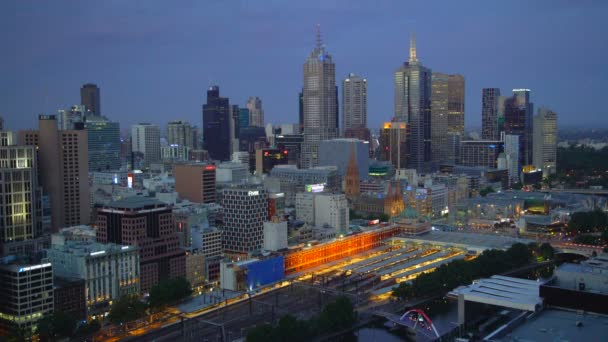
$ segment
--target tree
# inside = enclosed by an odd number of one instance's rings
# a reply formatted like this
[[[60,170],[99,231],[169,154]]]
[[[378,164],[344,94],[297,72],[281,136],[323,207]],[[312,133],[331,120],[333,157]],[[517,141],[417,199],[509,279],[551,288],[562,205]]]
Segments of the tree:
[[[98,320],[93,320],[85,324],[78,327],[75,333],[75,335],[81,337],[90,335],[95,333],[100,330],[101,326],[101,325]]]
[[[268,324],[263,324],[258,326],[248,331],[246,338],[246,342],[262,342],[273,341],[269,338],[273,333],[273,329],[272,325]]]
[[[515,190],[521,190],[523,188],[523,184],[521,182],[517,182],[517,183],[512,184],[511,188]]]
[[[554,249],[550,244],[545,242],[541,244],[538,248],[537,252],[540,257],[545,260],[549,260],[553,258],[555,253]]]
[[[109,313],[108,318],[113,324],[120,324],[132,321],[144,316],[146,309],[146,305],[140,301],[138,297],[134,295],[128,295],[122,297],[118,300],[114,302],[111,308]]]
[[[150,307],[153,309],[161,309],[170,304],[190,296],[192,292],[190,284],[185,278],[178,277],[173,279],[163,280],[151,289],[150,294]]]
[[[487,187],[480,190],[480,195],[483,197],[487,196],[487,194],[492,193],[496,192],[495,191],[491,186],[487,186]]]
[[[41,340],[46,341],[52,341],[58,338],[68,338],[73,336],[76,328],[77,321],[70,314],[59,311],[53,312],[55,313],[45,315],[38,323],[38,333]]]
[[[321,312],[319,319],[320,328],[322,332],[336,331],[350,327],[356,322],[357,316],[351,301],[346,296],[340,296],[332,303],[326,305]]]

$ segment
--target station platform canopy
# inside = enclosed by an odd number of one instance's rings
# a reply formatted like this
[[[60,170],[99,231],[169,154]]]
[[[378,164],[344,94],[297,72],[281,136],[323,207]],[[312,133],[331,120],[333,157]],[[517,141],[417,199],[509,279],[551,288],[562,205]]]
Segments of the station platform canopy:
[[[475,281],[471,285],[458,287],[449,293],[449,296],[457,297],[463,296],[465,301],[481,303],[521,310],[534,312],[539,310],[543,304],[543,300],[539,295],[539,289],[543,282],[517,278],[496,275],[489,278],[482,279]]]

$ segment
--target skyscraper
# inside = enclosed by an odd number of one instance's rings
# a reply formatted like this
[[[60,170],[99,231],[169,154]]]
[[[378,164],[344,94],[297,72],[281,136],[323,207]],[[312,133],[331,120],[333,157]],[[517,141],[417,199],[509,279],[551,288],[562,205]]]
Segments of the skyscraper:
[[[87,83],[83,85],[80,89],[81,105],[85,106],[87,111],[89,111],[97,115],[101,115],[100,102],[100,90],[96,84]]]
[[[405,169],[409,163],[410,154],[409,153],[410,150],[408,144],[410,143],[410,139],[407,124],[403,122],[385,122],[380,132],[379,142],[380,146],[379,151],[379,160],[390,161],[393,166],[397,169]]]
[[[97,209],[97,241],[103,243],[113,243],[123,245],[133,245],[139,247],[140,259],[140,282],[142,292],[147,292],[160,281],[173,278],[185,276],[185,255],[184,250],[180,248],[180,238],[176,231],[176,227],[171,207],[155,199],[135,196],[112,202]]]
[[[506,134],[520,136],[519,143],[520,143],[519,168],[524,165],[528,165],[532,164],[532,121],[533,105],[530,101],[530,89],[514,89],[512,97],[505,99],[504,110],[504,129]]]
[[[448,75],[448,133],[464,135],[465,111],[465,77],[459,74]]]
[[[230,136],[230,116],[229,99],[224,97],[220,97],[219,93],[220,91],[219,86],[210,86],[207,91],[207,103],[203,105],[203,148],[208,151],[210,158],[212,159],[225,161],[230,159],[231,145]]]
[[[224,209],[223,248],[233,252],[247,253],[261,248],[263,244],[264,220],[265,222],[268,212],[268,194],[263,188],[243,187],[231,187],[222,189],[222,202],[221,204]]]
[[[351,72],[342,82],[342,130],[345,132],[350,129],[363,128],[367,127],[367,80]]]
[[[533,142],[533,163],[536,168],[542,169],[543,175],[544,177],[556,173],[557,138],[557,114],[549,109],[541,107],[534,118],[533,133],[534,137]]]
[[[318,149],[321,141],[338,137],[337,96],[335,78],[335,65],[332,60],[332,58],[326,50],[322,42],[320,31],[318,28],[316,46],[306,60],[303,66],[303,124],[304,142],[302,148],[302,167],[309,168],[318,165]]]
[[[198,147],[197,142],[198,138],[196,133],[196,129],[189,122],[181,121],[172,121],[167,124],[167,143],[170,145],[177,145],[183,147],[187,147],[191,149],[197,149]]]
[[[496,140],[500,138],[500,134],[498,118],[499,112],[499,108],[500,88],[482,88],[482,139],[487,140]]]
[[[409,143],[410,151],[410,156],[407,167],[422,170],[428,168],[428,163],[431,159],[431,70],[421,65],[417,57],[415,36],[412,35],[410,43],[410,52],[409,61],[405,62],[395,73],[394,79],[395,85],[395,116],[396,120],[408,123],[410,130],[410,139]]]
[[[144,164],[148,166],[152,163],[158,162],[161,160],[160,137],[160,130],[159,126],[148,123],[141,123],[132,126],[131,130],[132,146],[132,151],[141,153],[143,156]]]
[[[248,100],[246,104],[246,108],[248,109],[250,114],[249,125],[259,127],[264,127],[264,112],[262,106],[262,102],[260,98],[256,96],[251,96]]]
[[[90,223],[90,199],[88,179],[88,136],[83,124],[77,124],[73,130],[58,130],[57,121],[55,115],[39,115],[39,131],[23,131],[19,133],[20,144],[27,145],[34,145],[38,147],[38,162],[40,174],[40,183],[45,193],[50,197],[52,213],[52,232],[57,232],[60,228]]]
[[[0,199],[7,199],[0,206],[0,250],[0,256],[12,254],[19,254],[32,255],[36,253],[36,244],[33,240],[43,235],[42,218],[42,190],[38,185],[38,170],[35,146],[22,146],[3,143],[0,147]]]
[[[437,72],[432,72],[432,79],[431,113],[431,120],[432,124],[431,129],[431,139],[432,159],[435,161],[447,161],[449,153],[448,136],[447,137],[448,129],[449,83],[449,75]]]
[[[88,141],[88,156],[89,170],[92,172],[97,171],[118,170],[121,168],[120,147],[120,130],[119,123],[110,121],[105,117],[94,115],[88,115],[84,123],[87,131]]]

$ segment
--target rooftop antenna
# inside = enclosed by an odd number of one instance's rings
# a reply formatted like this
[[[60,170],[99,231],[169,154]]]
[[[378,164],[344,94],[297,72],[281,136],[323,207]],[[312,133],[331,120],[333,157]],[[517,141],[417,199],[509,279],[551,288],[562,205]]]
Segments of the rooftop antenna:
[[[416,48],[416,37],[414,32],[412,32],[410,40],[410,45],[409,54],[410,52],[409,60],[412,64],[412,62],[416,62],[418,61],[417,57]]]
[[[321,28],[320,24],[317,24],[316,27],[316,46],[319,50],[320,49],[324,46],[323,45],[321,32]]]

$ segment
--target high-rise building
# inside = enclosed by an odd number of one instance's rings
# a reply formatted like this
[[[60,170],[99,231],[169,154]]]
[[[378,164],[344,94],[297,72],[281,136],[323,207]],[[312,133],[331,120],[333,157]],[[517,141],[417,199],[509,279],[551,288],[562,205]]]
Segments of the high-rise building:
[[[44,316],[53,312],[54,308],[53,273],[52,263],[19,264],[17,263],[0,263],[0,336],[5,336],[16,328],[23,329],[32,334],[35,330],[37,322]]]
[[[37,146],[38,156],[38,165],[40,184],[45,192],[50,198],[52,225],[52,231],[55,232],[64,227],[90,223],[90,193],[88,179],[89,174],[88,161],[88,136],[83,124],[79,124],[72,130],[58,130],[57,121],[55,115],[39,115],[39,131],[19,131],[19,138],[20,144]]]
[[[407,123],[410,131],[410,140],[409,144],[410,156],[407,167],[416,169],[419,171],[429,168],[428,164],[431,160],[431,82],[432,74],[431,69],[424,67],[419,61],[417,57],[415,36],[413,34],[410,42],[410,54],[409,61],[405,62],[395,73],[394,79],[395,83],[395,120]]]
[[[464,166],[482,166],[492,168],[497,168],[497,160],[499,156],[504,150],[503,141],[475,140],[470,140],[468,141],[461,141],[460,146],[461,150],[460,155],[460,164]]]
[[[304,142],[302,146],[302,167],[309,168],[318,165],[320,141],[336,138],[338,134],[337,99],[337,91],[335,79],[335,65],[330,54],[326,50],[321,39],[320,31],[318,28],[316,46],[307,58],[303,66],[303,124]]]
[[[504,129],[506,134],[513,135],[519,135],[520,151],[520,162],[519,167],[532,164],[532,144],[533,104],[530,100],[530,89],[513,89],[513,96],[506,99],[504,105]]]
[[[320,166],[308,169],[299,169],[292,165],[285,165],[276,167],[271,170],[270,176],[278,179],[280,184],[280,191],[285,192],[285,206],[294,206],[296,193],[303,192],[308,188],[312,191],[312,188],[321,188],[326,191],[335,192],[340,190],[341,186],[341,179],[336,166]]]
[[[509,181],[508,183],[510,184],[519,182],[520,178],[519,176],[521,171],[520,162],[520,141],[519,143],[520,135],[512,135],[501,133],[501,139],[504,143],[505,160]]]
[[[0,200],[0,222],[0,256],[13,254],[26,255],[34,255],[37,251],[37,244],[35,240],[43,235],[42,214],[42,190],[38,185],[38,169],[36,153],[36,147],[32,146],[2,145],[0,149]]]
[[[139,279],[140,275],[139,253],[136,247],[111,244],[105,244],[89,241],[68,241],[57,239],[54,235],[52,247],[47,250],[47,257],[54,266],[54,275],[64,278],[81,279],[85,281],[85,289],[87,308],[87,317],[103,318],[110,308],[110,303],[125,295],[139,295],[140,289]]]
[[[211,159],[225,161],[229,160],[231,151],[230,116],[229,99],[224,97],[220,97],[220,91],[219,86],[210,86],[207,91],[207,103],[203,105],[203,148],[208,151]]]
[[[172,121],[167,124],[167,143],[170,145],[176,145],[186,147],[190,149],[197,149],[198,147],[197,141],[198,139],[195,128],[190,123],[182,121]]]
[[[250,112],[248,108],[239,108],[239,130],[250,126]]]
[[[118,170],[121,168],[120,147],[121,142],[120,137],[120,130],[119,123],[110,121],[105,117],[94,115],[88,115],[84,121],[88,137],[88,157],[89,169],[91,172],[96,171]]]
[[[288,248],[288,230],[287,221],[283,221],[278,217],[271,217],[271,221],[267,222],[264,222],[264,242],[263,246],[265,250],[272,251],[276,251]]]
[[[535,167],[541,169],[544,177],[556,173],[557,141],[557,114],[549,109],[541,107],[534,118],[533,133],[534,131],[533,146],[533,163]]]
[[[379,159],[385,161],[390,161],[395,169],[406,169],[410,163],[410,151],[409,147],[410,141],[409,128],[405,122],[385,122],[380,132],[379,143]]]
[[[83,85],[80,89],[81,105],[85,106],[86,110],[96,115],[101,115],[100,102],[100,91],[99,87],[95,84],[88,83]]]
[[[180,238],[176,229],[171,207],[155,199],[135,196],[112,202],[97,209],[97,242],[137,246],[140,254],[140,284],[142,293],[149,292],[152,287],[162,280],[185,276],[185,252],[180,247]]]
[[[275,145],[280,149],[288,151],[288,164],[300,166],[301,164],[301,152],[302,146],[304,139],[303,134],[283,134],[275,136]]]
[[[69,130],[74,129],[74,124],[84,122],[87,116],[97,116],[92,112],[88,112],[85,105],[73,105],[69,110],[65,109],[58,110],[57,114],[58,128],[61,130]]]
[[[131,130],[132,148],[132,153],[142,153],[144,164],[147,165],[161,161],[160,136],[160,130],[159,126],[148,123],[141,123],[132,126]]]
[[[232,252],[243,253],[251,252],[262,248],[264,235],[264,226],[263,224],[266,220],[268,208],[268,194],[263,188],[253,187],[236,187],[222,188],[222,199],[221,204],[224,209],[223,245],[225,250]]]
[[[249,126],[264,127],[264,112],[262,106],[262,102],[260,98],[256,96],[251,96],[248,100],[246,104],[246,108],[248,109],[250,114],[249,121]]]
[[[4,130],[4,121],[3,117],[0,116],[0,131]]]
[[[497,140],[500,136],[498,117],[500,109],[499,110],[500,88],[482,88],[482,138],[486,140]]]
[[[235,152],[239,151],[239,140],[241,128],[240,125],[240,109],[238,105],[230,105],[229,115],[230,119],[230,144],[231,142],[230,150],[231,154]]]
[[[345,132],[350,129],[365,128],[367,127],[367,80],[351,72],[342,82],[342,130]]]
[[[175,180],[175,190],[181,198],[197,203],[212,203],[216,201],[216,166],[211,164],[195,162],[197,163],[184,163],[174,164],[173,173]]]
[[[354,145],[356,162],[358,169],[359,178],[364,180],[368,178],[369,164],[369,148],[367,142],[351,138],[339,138],[335,139],[327,140],[321,142],[319,149],[319,166],[336,166],[341,177],[345,177],[349,163],[350,153]]]
[[[289,158],[289,152],[287,149],[267,148],[264,148],[256,150],[255,155],[255,170],[257,175],[268,174],[275,166],[280,165],[287,165]]]
[[[465,111],[465,77],[459,74],[450,74],[448,77],[448,134],[455,134],[464,135]]]
[[[435,161],[444,161],[448,160],[449,154],[448,134],[448,129],[449,81],[449,75],[437,72],[432,72],[432,79],[431,113],[431,120],[432,124],[431,129],[431,139],[432,159]]]

